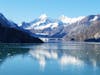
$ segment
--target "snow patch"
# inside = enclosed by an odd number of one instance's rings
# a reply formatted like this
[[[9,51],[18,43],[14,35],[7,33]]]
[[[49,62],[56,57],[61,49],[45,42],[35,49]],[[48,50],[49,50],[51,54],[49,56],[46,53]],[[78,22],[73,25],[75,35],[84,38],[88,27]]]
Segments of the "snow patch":
[[[85,16],[81,16],[76,18],[70,18],[63,15],[59,18],[63,23],[66,23],[70,24],[80,21],[84,18],[85,18]]]
[[[94,18],[89,21],[96,21],[98,18],[98,16],[95,16]]]
[[[95,40],[96,39],[100,38],[100,33],[98,31],[94,36]]]
[[[54,29],[52,28],[57,28],[58,27],[58,23],[52,23],[52,27],[50,28]]]
[[[42,30],[47,28],[51,28],[52,29],[58,27],[58,23],[48,23],[50,24],[39,26],[33,28],[37,30]]]

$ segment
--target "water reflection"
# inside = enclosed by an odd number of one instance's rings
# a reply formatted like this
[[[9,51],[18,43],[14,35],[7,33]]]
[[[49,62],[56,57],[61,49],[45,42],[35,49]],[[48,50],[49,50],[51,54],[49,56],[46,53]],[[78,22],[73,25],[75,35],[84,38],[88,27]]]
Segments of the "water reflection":
[[[54,60],[58,62],[62,67],[64,67],[68,65],[71,65],[82,66],[84,63],[85,62],[73,56],[67,55],[65,52],[61,54],[62,53],[55,51],[57,50],[50,50],[52,51],[48,50],[50,51],[46,50],[41,50],[43,49],[39,50],[30,50],[29,52],[32,56],[34,58],[38,60],[40,65],[40,68],[41,66],[43,70],[44,69],[46,65],[46,63],[48,60],[51,61],[49,60],[53,61],[51,60],[55,61]]]
[[[53,50],[49,52],[48,50],[41,50],[43,49],[39,50],[38,49],[36,50],[30,50],[29,53],[34,57],[32,58],[36,58],[38,60],[41,67],[44,68],[46,64],[46,62],[49,58],[50,61],[52,59],[57,60],[58,59],[58,55],[57,52],[53,51]]]
[[[14,45],[15,47],[14,43],[13,46],[9,44],[10,45],[4,44],[0,44],[0,63],[1,65],[4,61],[5,62],[6,59],[12,57],[19,55],[26,55],[24,54],[28,53],[29,49],[25,48],[26,49],[20,48],[15,48],[17,47],[13,48]]]
[[[71,43],[46,43],[38,45],[34,44],[35,45],[19,45],[21,46],[17,45],[17,46],[13,44],[13,47],[11,44],[10,46],[6,45],[0,45],[0,64],[2,65],[3,62],[7,62],[5,61],[6,59],[11,57],[16,58],[15,56],[23,55],[26,56],[30,56],[29,58],[32,60],[38,61],[38,62],[40,66],[40,68],[44,69],[48,67],[50,65],[52,65],[52,67],[58,66],[59,64],[60,68],[69,68],[69,66],[71,67],[75,66],[76,67],[80,67],[91,66],[93,68],[100,67],[100,44],[90,43],[73,43],[69,42]],[[34,64],[34,61],[30,61],[33,62]],[[49,64],[47,63],[52,62]],[[53,63],[57,62],[56,63],[56,64]],[[27,63],[26,65],[28,65]],[[22,66],[21,64],[20,66]]]
[[[63,67],[67,65],[74,65],[79,66],[80,65],[81,66],[85,63],[83,61],[79,59],[72,56],[63,55],[60,60],[60,63]]]
[[[99,51],[100,47],[100,44],[96,44],[84,43],[72,43],[68,44],[70,43],[61,44],[53,43],[55,44],[50,43],[52,44],[48,43],[50,44],[43,44],[35,47],[35,50],[33,46],[33,48],[30,48],[29,54],[32,55],[33,58],[38,60],[38,61],[40,65],[40,67],[45,68],[46,64],[48,60],[51,61],[55,61],[59,63],[60,63],[61,67],[65,67],[68,66],[68,65],[81,67],[88,64],[92,66],[92,67],[96,67],[97,65],[100,66],[100,49]]]

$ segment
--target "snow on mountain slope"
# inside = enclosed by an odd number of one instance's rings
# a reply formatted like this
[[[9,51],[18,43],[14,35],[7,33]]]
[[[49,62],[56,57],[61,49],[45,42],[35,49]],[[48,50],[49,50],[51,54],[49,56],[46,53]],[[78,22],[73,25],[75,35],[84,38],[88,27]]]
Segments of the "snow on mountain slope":
[[[35,26],[39,26],[41,24],[46,22],[47,18],[48,18],[46,14],[41,15],[38,19],[40,20],[38,21],[34,24],[32,25]]]
[[[72,24],[73,23],[80,21],[84,18],[85,18],[85,16],[81,16],[76,18],[70,18],[63,15],[58,19],[60,20],[64,23]]]
[[[59,21],[61,20],[52,19],[46,16],[48,15],[44,14],[42,15],[38,18],[34,19],[33,21],[29,23],[23,22],[21,27],[24,29],[28,30],[33,33],[37,34],[37,33],[41,35],[42,34],[48,34],[48,36],[52,36],[58,33],[59,31],[59,34],[61,30],[62,32],[63,26],[63,22]]]
[[[65,23],[62,25],[66,24],[65,25],[74,23],[80,21],[84,18],[85,18],[85,16],[81,16],[76,18],[69,18],[63,15],[58,19],[53,19],[49,18],[46,14],[42,14],[39,18],[35,19],[33,22],[27,23],[23,23],[22,26],[24,29],[30,30],[31,29],[42,30],[46,28],[52,28],[50,29],[57,28],[59,26],[59,22]],[[25,27],[25,25],[26,25],[26,26]]]
[[[52,38],[53,37],[58,37],[56,38],[61,37],[61,39],[64,35],[66,39],[67,37],[69,41],[70,40],[72,39],[77,40],[84,40],[88,38],[86,37],[88,36],[89,39],[90,37],[91,39],[92,35],[94,38],[94,35],[97,36],[96,32],[97,33],[98,33],[96,28],[96,30],[94,30],[94,32],[95,33],[91,34],[91,37],[87,35],[87,31],[91,31],[89,32],[88,33],[93,32],[92,30],[93,30],[92,27],[93,29],[92,25],[93,26],[97,28],[99,25],[96,26],[96,24],[99,24],[100,20],[100,15],[96,15],[82,16],[75,18],[69,18],[63,15],[59,18],[57,19],[52,19],[46,16],[48,15],[44,14],[42,15],[38,18],[29,23],[23,23],[21,27],[25,29],[30,31],[31,32],[39,35],[43,35],[46,34],[46,38],[48,36]]]
[[[49,23],[49,24],[42,26],[42,25],[38,27],[33,28],[37,30],[42,30],[50,27],[51,29],[56,28],[58,27],[58,23]]]
[[[98,18],[98,16],[95,16],[94,18],[89,21],[96,21]]]
[[[67,34],[64,39],[69,40],[82,41],[86,41],[84,40],[88,41],[85,39],[88,39],[92,41],[99,41],[98,37],[99,39],[100,37],[100,33],[99,35],[100,29],[100,15],[91,15],[87,16],[80,21],[68,26],[69,27],[66,27],[64,32],[67,32]]]
[[[21,27],[23,27],[25,29],[29,30],[33,29],[38,30],[42,30],[48,28],[52,28],[50,29],[57,28],[59,24],[59,22],[55,20],[48,17],[46,16],[48,15],[44,14],[40,16],[40,17],[29,23],[26,23],[24,22]]]

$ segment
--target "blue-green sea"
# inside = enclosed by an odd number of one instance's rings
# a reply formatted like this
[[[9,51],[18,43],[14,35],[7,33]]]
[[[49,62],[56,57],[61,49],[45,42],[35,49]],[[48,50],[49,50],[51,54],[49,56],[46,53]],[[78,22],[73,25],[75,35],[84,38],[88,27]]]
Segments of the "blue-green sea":
[[[93,43],[75,42],[70,42],[64,43],[61,42],[57,43],[52,43],[34,44],[0,44],[0,75],[100,75],[100,44],[98,43]]]

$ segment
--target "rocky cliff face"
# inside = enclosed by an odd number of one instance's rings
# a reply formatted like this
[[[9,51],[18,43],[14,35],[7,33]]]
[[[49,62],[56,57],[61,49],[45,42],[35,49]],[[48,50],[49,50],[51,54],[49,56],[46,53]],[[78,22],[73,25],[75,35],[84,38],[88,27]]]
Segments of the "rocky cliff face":
[[[67,27],[66,28],[66,29],[67,35],[65,36],[64,37],[65,40],[69,40],[80,41],[90,41],[88,42],[92,41],[99,42],[100,40],[100,15],[91,15],[89,16],[88,16],[83,19],[79,22],[75,23],[74,24]],[[67,31],[68,27],[69,29],[69,31]]]

